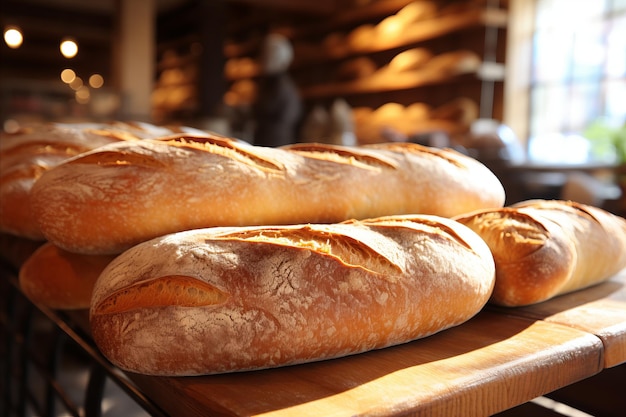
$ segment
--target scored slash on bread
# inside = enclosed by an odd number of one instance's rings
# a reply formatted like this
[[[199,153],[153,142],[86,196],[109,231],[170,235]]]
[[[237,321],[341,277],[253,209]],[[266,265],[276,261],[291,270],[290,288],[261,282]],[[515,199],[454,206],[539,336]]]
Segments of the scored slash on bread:
[[[496,263],[496,284],[490,301],[495,304],[514,307],[533,304],[605,281],[626,267],[626,221],[622,218],[599,208],[570,201],[552,200],[528,200],[506,208],[478,211],[459,216],[454,219],[478,233],[490,247]]]
[[[334,358],[403,343],[435,333],[469,320],[485,305],[492,291],[495,273],[492,256],[486,244],[470,229],[453,220],[431,216],[412,215],[330,224],[201,229],[176,233],[139,244],[120,255],[103,271],[95,286],[90,311],[90,322],[94,340],[105,356],[122,369],[152,375],[196,375],[259,369]]]

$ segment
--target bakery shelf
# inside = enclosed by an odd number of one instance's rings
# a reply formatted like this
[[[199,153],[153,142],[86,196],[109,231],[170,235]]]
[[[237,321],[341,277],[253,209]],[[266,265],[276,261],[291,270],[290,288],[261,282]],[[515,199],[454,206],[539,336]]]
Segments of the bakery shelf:
[[[343,10],[327,20],[324,25],[312,25],[294,29],[291,35],[294,39],[326,32],[333,29],[358,24],[362,22],[388,16],[397,12],[415,0],[386,0],[384,1],[375,1],[367,5],[357,7],[353,7],[349,10]]]
[[[482,9],[478,10],[470,10],[463,13],[457,13],[425,20],[417,23],[403,32],[403,36],[384,42],[372,43],[365,49],[344,49],[340,52],[330,52],[317,47],[300,49],[300,54],[296,43],[296,59],[293,68],[323,61],[339,60],[359,55],[365,55],[410,46],[414,44],[449,35],[467,29],[483,26],[490,26],[502,28],[506,27],[508,20],[508,11],[499,9]],[[315,50],[320,52],[311,52]]]
[[[499,81],[503,80],[504,66],[500,64],[488,63],[482,63],[477,70],[465,73],[451,73],[418,70],[395,74],[391,77],[372,77],[346,82],[318,85],[302,88],[300,93],[304,99],[323,98],[346,95],[377,93],[410,89],[432,85],[447,84],[471,81]]]

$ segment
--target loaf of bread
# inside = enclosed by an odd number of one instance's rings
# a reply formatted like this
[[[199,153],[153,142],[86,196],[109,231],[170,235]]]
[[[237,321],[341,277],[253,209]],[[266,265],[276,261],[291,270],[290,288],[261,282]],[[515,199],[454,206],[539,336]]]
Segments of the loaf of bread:
[[[73,252],[92,254],[118,253],[146,240],[169,233],[205,227],[274,224],[327,223],[397,214],[425,213],[448,217],[481,208],[500,207],[504,204],[504,190],[496,176],[479,162],[454,151],[429,148],[409,143],[383,144],[357,148],[312,144],[294,145],[280,149],[255,146],[212,135],[197,136],[177,135],[168,140],[152,141],[148,140],[111,144],[69,160],[42,175],[33,188],[32,208],[46,238],[60,247]]]
[[[496,263],[496,283],[491,302],[503,306],[520,306],[533,304],[605,281],[626,267],[626,220],[599,208],[568,201],[552,200],[532,200],[519,203],[511,207],[493,210],[482,210],[457,217],[456,220],[478,233],[490,247]]]
[[[122,141],[169,135],[177,131],[170,128],[160,127],[145,123],[113,122],[111,123],[41,123],[28,125],[15,132],[0,132],[0,231],[18,236],[36,240],[44,240],[44,237],[30,210],[30,191],[35,181],[46,171],[66,160],[79,154],[107,144]]]
[[[94,285],[99,275],[114,257],[113,255],[87,255],[77,254],[65,251],[47,241],[35,251],[24,263],[19,271],[19,283],[22,291],[32,302],[54,309],[67,310],[88,309]]]
[[[180,232],[137,245],[117,257],[103,272],[95,285],[90,312],[91,329],[95,342],[105,356],[122,369],[143,374],[183,376],[260,369],[334,358],[403,343],[435,333],[467,321],[483,307],[491,293],[495,276],[493,259],[487,245],[471,230],[450,219],[424,215],[412,215],[330,224],[215,228]]]

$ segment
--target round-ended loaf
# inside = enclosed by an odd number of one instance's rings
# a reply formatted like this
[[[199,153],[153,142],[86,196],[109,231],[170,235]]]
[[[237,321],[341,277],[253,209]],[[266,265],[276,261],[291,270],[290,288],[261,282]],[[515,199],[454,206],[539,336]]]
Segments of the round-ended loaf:
[[[466,321],[479,312],[490,297],[495,278],[494,263],[488,247],[474,232],[454,220],[424,215],[383,218],[334,224],[216,228],[181,232],[142,243],[119,255],[102,273],[95,285],[90,312],[90,321],[94,340],[104,355],[122,369],[143,374],[176,376],[208,374],[260,369],[334,358],[403,343],[438,332]]]
[[[73,253],[65,251],[47,241],[35,251],[24,263],[19,271],[19,282],[21,290],[29,299],[38,304],[54,309],[66,310],[89,309],[93,288],[99,275],[114,257],[113,255],[86,255]]]
[[[504,204],[504,189],[496,176],[478,161],[454,151],[429,148],[410,143],[386,144],[358,147],[307,144],[278,148],[259,147],[216,136],[178,135],[170,138],[111,144],[67,161],[42,175],[33,188],[32,207],[44,235],[58,246],[70,251],[82,253],[119,253],[138,243],[170,233],[204,227],[276,224],[329,223],[387,215],[418,213],[448,217],[481,208],[500,207]]]
[[[12,133],[0,131],[0,232],[41,241],[45,239],[31,210],[31,190],[33,185],[42,174],[66,160],[82,153],[110,143],[147,138],[155,138],[181,131],[144,123],[118,122],[105,123],[45,123],[29,124]]]
[[[511,207],[493,210],[482,210],[454,218],[478,233],[488,244],[493,254],[496,266],[496,283],[491,302],[503,306],[520,306],[538,303],[562,294],[588,287],[608,279],[626,267],[626,220],[599,208],[569,201],[551,200],[532,200],[519,203]]]

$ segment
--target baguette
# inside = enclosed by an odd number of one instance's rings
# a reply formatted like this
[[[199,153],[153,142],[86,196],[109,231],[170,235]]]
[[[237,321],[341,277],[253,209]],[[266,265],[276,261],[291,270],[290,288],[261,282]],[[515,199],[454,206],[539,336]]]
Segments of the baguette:
[[[563,294],[588,287],[607,280],[626,266],[626,220],[599,208],[569,201],[551,200],[529,200],[502,209],[478,211],[457,217],[456,220],[478,233],[490,247],[496,263],[496,284],[491,300],[493,304],[512,307],[535,304]]]
[[[397,214],[423,213],[447,217],[480,208],[501,207],[504,203],[504,190],[496,176],[478,161],[451,150],[437,150],[409,143],[375,145],[357,148],[312,144],[294,145],[280,149],[255,146],[212,135],[176,135],[168,139],[112,144],[78,156],[45,173],[34,186],[32,208],[46,238],[68,251],[90,254],[119,253],[141,242],[170,233],[206,227],[276,224],[327,223]]]
[[[54,309],[65,310],[88,309],[94,285],[99,275],[113,259],[114,255],[87,255],[77,254],[65,251],[47,241],[35,251],[24,263],[19,271],[19,283],[22,291],[32,302]]]
[[[475,233],[453,220],[425,215],[389,217],[332,224],[215,228],[181,232],[142,243],[119,255],[102,273],[95,285],[90,312],[90,324],[95,342],[105,356],[121,369],[142,374],[180,376],[233,372],[282,366],[334,358],[403,343],[433,334],[466,321],[476,314],[489,299],[495,279],[494,263],[488,247]]]
[[[30,209],[30,192],[35,181],[46,171],[68,159],[82,153],[110,143],[168,135],[181,130],[140,123],[111,122],[113,123],[93,123],[79,124],[45,123],[28,125],[13,133],[0,132],[0,232],[8,233],[13,235],[41,241],[45,239]]]

